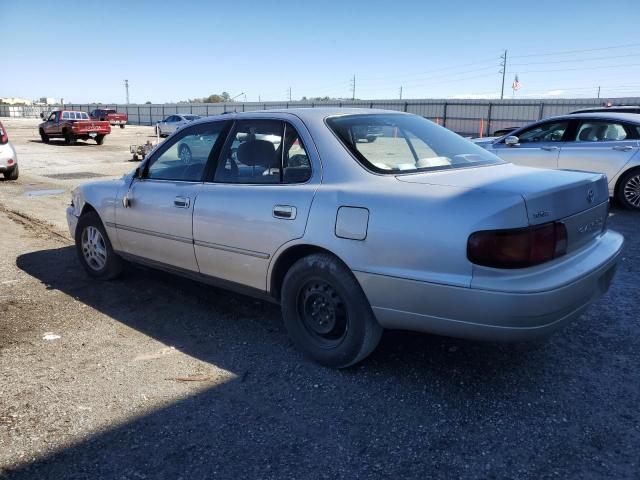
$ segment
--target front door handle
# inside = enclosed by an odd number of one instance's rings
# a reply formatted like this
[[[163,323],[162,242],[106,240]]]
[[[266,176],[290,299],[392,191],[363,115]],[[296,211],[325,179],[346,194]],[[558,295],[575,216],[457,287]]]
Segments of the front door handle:
[[[273,207],[273,216],[276,218],[283,219],[292,220],[296,218],[297,211],[296,207],[285,205],[277,205]]]
[[[178,207],[179,208],[189,208],[190,204],[190,197],[178,196],[174,198],[174,206]]]
[[[633,146],[627,145],[623,145],[625,146],[614,146],[613,149],[619,151],[629,151],[633,149]]]
[[[544,146],[540,149],[547,151],[554,151],[558,150],[558,147],[554,146]]]

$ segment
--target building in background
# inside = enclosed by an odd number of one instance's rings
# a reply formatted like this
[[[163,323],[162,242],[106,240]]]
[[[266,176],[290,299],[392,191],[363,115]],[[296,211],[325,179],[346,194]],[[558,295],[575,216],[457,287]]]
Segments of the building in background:
[[[32,105],[33,101],[26,99],[18,97],[0,97],[0,103],[11,105]]]

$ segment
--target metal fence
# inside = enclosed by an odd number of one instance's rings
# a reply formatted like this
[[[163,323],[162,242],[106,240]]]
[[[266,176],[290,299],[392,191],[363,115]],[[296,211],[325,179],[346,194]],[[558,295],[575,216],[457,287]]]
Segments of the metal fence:
[[[453,100],[438,99],[420,100],[342,100],[315,102],[240,102],[209,104],[121,104],[104,105],[90,104],[66,104],[64,108],[89,112],[97,108],[114,108],[121,112],[127,113],[131,124],[152,125],[172,114],[193,114],[208,116],[229,112],[253,111],[269,109],[308,108],[333,106],[338,107],[376,108],[402,111],[420,115],[463,135],[486,136],[501,128],[518,127],[539,119],[551,116],[565,114],[577,109],[603,105],[603,99],[594,98],[584,99],[506,100]],[[37,117],[41,114],[58,107],[0,105],[0,117]],[[607,99],[615,104],[640,105],[640,97]]]

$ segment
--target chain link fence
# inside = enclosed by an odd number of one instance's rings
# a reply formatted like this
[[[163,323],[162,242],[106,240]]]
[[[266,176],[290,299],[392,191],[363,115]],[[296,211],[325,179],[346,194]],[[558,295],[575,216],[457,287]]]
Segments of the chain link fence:
[[[129,123],[139,125],[152,125],[172,114],[194,114],[204,116],[218,115],[227,112],[237,112],[273,109],[336,107],[376,108],[413,113],[425,117],[462,135],[471,136],[489,136],[496,130],[511,127],[519,127],[536,120],[551,116],[565,114],[578,109],[604,105],[605,100],[597,98],[523,100],[519,99],[497,100],[345,100],[314,102],[240,102],[205,104],[112,104],[108,105],[88,104],[66,104],[64,108],[89,112],[97,108],[113,108],[128,115]],[[0,105],[0,117],[37,117],[59,107],[51,106],[24,106]],[[640,105],[640,97],[628,97],[607,100],[617,105]]]

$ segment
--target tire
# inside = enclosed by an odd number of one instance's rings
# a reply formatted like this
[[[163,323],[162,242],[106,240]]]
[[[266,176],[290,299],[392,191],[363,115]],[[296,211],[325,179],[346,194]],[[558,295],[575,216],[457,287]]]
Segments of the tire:
[[[283,282],[281,300],[284,323],[293,342],[306,356],[325,366],[333,368],[345,368],[355,364],[367,357],[378,345],[383,329],[376,321],[368,301],[352,272],[340,261],[332,255],[323,253],[310,255],[299,260],[288,271]]]
[[[44,132],[41,128],[39,132],[42,143],[46,143],[45,144],[49,143],[49,138]]]
[[[8,173],[4,173],[4,176],[6,180],[17,180],[19,176],[19,168],[17,164],[16,164],[14,168],[9,172]]]
[[[122,260],[113,250],[110,242],[100,218],[96,212],[91,211],[82,215],[79,219],[77,224],[75,237],[76,249],[78,256],[83,267],[89,276],[102,280],[111,280],[119,276],[122,270]],[[99,233],[98,237],[95,236]]]
[[[95,139],[97,145],[102,145],[104,142],[105,135],[97,135]]]
[[[184,164],[190,164],[192,159],[192,153],[190,147],[185,144],[180,145],[178,152],[179,156],[179,157]]]
[[[125,127],[125,125],[123,124],[121,124],[119,125],[121,129],[124,129]]]
[[[625,208],[633,210],[640,211],[640,169],[634,169],[625,173],[622,177],[618,186],[616,194],[617,199]]]
[[[72,132],[65,130],[63,134],[64,135],[65,143],[69,145],[74,144],[76,141],[76,139]]]

